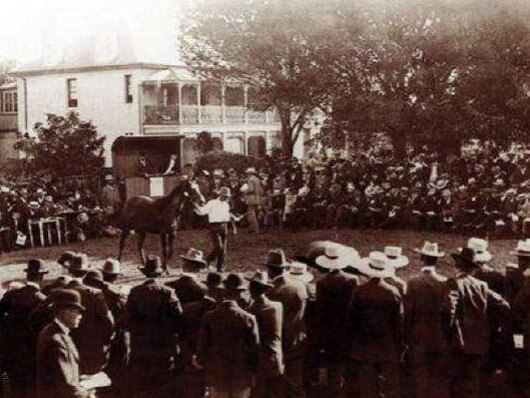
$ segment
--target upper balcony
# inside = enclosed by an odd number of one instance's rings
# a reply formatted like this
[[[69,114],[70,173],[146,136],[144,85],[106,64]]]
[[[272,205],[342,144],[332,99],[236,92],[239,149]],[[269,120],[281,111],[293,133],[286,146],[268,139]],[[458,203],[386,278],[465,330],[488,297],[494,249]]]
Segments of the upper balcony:
[[[145,126],[170,125],[223,125],[246,124],[280,124],[279,114],[274,110],[261,112],[253,110],[252,104],[258,102],[254,91],[245,86],[238,86],[215,82],[201,81],[197,79],[192,79],[189,74],[182,76],[170,71],[157,72],[155,78],[143,82],[140,88],[142,123]]]

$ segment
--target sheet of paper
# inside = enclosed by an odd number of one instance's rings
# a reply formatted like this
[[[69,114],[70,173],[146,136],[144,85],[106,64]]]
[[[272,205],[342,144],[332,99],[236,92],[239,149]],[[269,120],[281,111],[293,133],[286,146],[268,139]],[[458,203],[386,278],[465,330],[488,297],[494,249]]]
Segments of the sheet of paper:
[[[524,336],[521,334],[515,334],[513,335],[514,347],[517,349],[523,349],[524,347]]]
[[[152,197],[156,197],[163,196],[164,194],[164,178],[162,177],[152,177],[148,180],[150,180],[150,196]]]
[[[89,376],[85,379],[82,379],[79,384],[86,390],[93,390],[99,388],[106,387],[111,385],[111,381],[107,374],[103,372],[101,372],[91,376]]]

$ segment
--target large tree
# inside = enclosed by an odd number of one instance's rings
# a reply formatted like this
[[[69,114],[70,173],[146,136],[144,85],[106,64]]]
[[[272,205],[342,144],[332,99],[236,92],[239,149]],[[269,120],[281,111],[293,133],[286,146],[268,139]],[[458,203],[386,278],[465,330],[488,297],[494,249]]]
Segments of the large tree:
[[[257,110],[277,109],[281,123],[281,144],[284,157],[290,157],[295,143],[309,120],[318,113],[329,108],[329,98],[335,87],[334,62],[343,50],[343,40],[354,35],[359,35],[362,25],[350,2],[346,0],[299,0],[295,1],[273,0],[199,0],[187,19],[188,23],[181,27],[181,52],[188,65],[195,70],[208,76],[223,79],[234,79],[253,87],[250,105]],[[349,24],[345,24],[345,19],[350,19]]]
[[[28,173],[33,174],[44,173],[53,177],[62,177],[76,175],[94,175],[99,173],[104,164],[103,145],[106,137],[100,137],[91,121],[82,121],[75,112],[71,112],[64,116],[59,116],[48,113],[46,123],[37,123],[34,128],[37,134],[34,138],[23,138],[16,143],[16,149],[23,151],[26,155]]]

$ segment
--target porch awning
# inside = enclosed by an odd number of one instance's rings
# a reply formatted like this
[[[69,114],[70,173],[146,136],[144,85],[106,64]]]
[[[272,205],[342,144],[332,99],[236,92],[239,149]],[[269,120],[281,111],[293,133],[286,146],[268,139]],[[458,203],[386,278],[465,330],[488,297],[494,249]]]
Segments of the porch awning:
[[[188,70],[184,68],[176,68],[172,67],[164,70],[157,71],[148,76],[144,81],[144,83],[174,82],[180,81],[185,82],[198,82],[202,80],[200,79]]]

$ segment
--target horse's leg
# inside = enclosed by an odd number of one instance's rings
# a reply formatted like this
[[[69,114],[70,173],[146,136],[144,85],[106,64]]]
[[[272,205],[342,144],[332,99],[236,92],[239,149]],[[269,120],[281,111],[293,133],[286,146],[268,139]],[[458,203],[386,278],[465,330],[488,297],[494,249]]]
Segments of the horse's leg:
[[[121,257],[125,242],[129,234],[129,230],[127,228],[123,228],[121,233],[119,245],[118,261],[121,261]]]
[[[175,236],[175,232],[172,231],[172,232],[167,233],[167,245],[168,249],[167,260],[168,261],[172,258],[174,250],[174,244]],[[167,269],[166,267],[166,271],[167,273]]]
[[[142,265],[145,266],[146,260],[145,250],[144,250],[143,246],[145,241],[146,235],[146,233],[144,232],[138,232],[138,248],[140,255]]]
[[[164,269],[167,270],[167,246],[166,233],[162,232],[160,235],[161,244],[162,250],[162,264]]]

